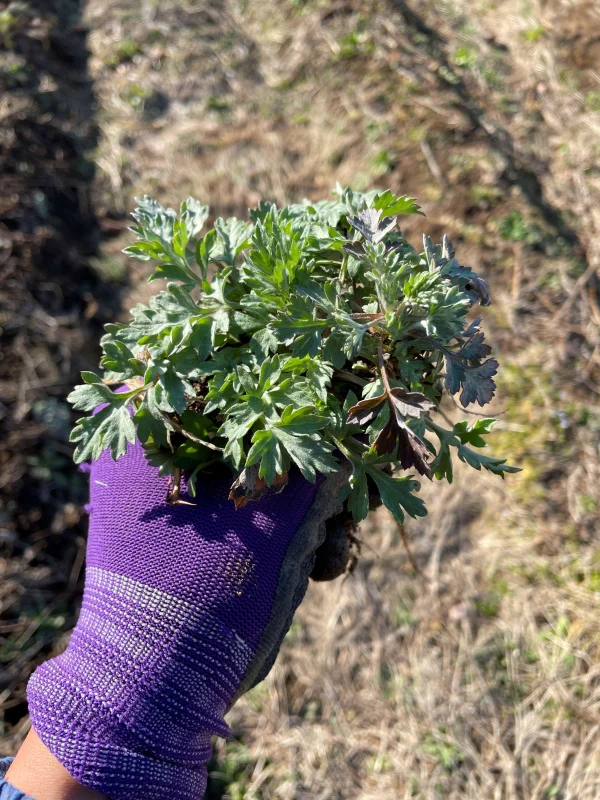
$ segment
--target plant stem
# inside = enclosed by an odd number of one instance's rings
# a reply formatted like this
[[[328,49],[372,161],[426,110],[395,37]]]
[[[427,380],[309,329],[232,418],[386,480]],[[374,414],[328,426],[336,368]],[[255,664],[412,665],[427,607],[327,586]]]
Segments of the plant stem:
[[[380,372],[384,386],[388,395],[391,393],[391,388],[388,377],[383,355],[383,339],[381,335],[378,340],[378,356]]]
[[[169,482],[169,486],[167,492],[167,503],[174,505],[178,503],[180,496],[181,469],[177,467],[173,469],[172,481]]]
[[[411,549],[404,525],[397,523],[399,531],[407,556],[409,562],[414,571],[423,579],[427,582],[427,579],[423,572],[417,564]]]
[[[334,370],[334,376],[347,381],[363,387],[370,382],[344,370]]]
[[[149,383],[139,387],[131,390],[131,391],[123,393],[120,396],[125,399],[131,399],[141,393],[149,389],[154,383]]]
[[[356,458],[361,458],[361,453],[354,453],[339,440],[335,435],[331,433],[327,433],[326,438],[337,447],[337,448],[348,460],[352,462]],[[359,444],[358,442],[355,443]]]
[[[206,447],[217,452],[223,452],[223,448],[219,447],[215,445],[211,442],[204,440],[192,434],[187,431],[180,425],[175,421],[169,417],[167,417],[168,420],[175,430],[175,431],[196,442],[201,444]]]
[[[346,280],[346,270],[348,258],[347,254],[344,253],[338,277],[339,284],[342,288]]]
[[[448,430],[444,429],[437,425],[433,421],[430,417],[425,417],[425,424],[428,429],[433,431],[440,439],[445,436],[446,437],[450,434],[452,434],[452,430]],[[445,414],[438,409],[438,412],[442,414],[448,423],[448,424],[453,425],[453,423],[447,418]],[[455,436],[455,441],[457,441]]]
[[[434,340],[427,336],[420,337],[425,341],[426,341],[435,349],[440,351],[449,357],[455,359],[460,362],[465,369],[475,369],[478,367],[469,365],[467,359],[452,351],[448,349]]]

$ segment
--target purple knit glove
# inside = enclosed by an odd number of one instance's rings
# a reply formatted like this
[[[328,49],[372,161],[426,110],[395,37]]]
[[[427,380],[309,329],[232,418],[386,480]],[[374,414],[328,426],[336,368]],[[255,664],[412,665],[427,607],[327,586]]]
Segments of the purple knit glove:
[[[342,476],[333,476],[316,488],[295,472],[282,494],[264,497],[238,510],[227,499],[229,481],[199,481],[199,495],[191,506],[166,504],[167,480],[148,464],[138,443],[115,463],[106,451],[91,468],[90,515],[86,579],[81,615],[65,653],[37,668],[27,687],[32,725],[42,741],[78,781],[117,800],[154,800],[164,795],[176,800],[201,799],[206,787],[206,764],[211,754],[210,736],[230,733],[222,716],[239,696],[264,677],[272,665],[295,610],[305,592],[316,548],[324,539],[324,520],[338,510],[337,495]]]

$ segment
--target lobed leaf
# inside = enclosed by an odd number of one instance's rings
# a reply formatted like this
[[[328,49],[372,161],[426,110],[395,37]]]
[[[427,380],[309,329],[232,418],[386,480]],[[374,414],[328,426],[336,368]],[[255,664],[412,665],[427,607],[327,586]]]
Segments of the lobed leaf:
[[[382,501],[390,511],[396,521],[401,525],[404,521],[404,511],[413,517],[421,517],[426,516],[426,509],[422,500],[413,493],[419,489],[419,483],[411,478],[401,477],[393,477],[382,471],[374,468],[369,468],[368,473],[373,479],[378,489]]]
[[[415,480],[393,472],[411,471],[452,481],[452,454],[473,467],[501,475],[516,471],[502,460],[481,454],[494,420],[458,421],[449,431],[433,421],[445,393],[458,394],[463,405],[488,403],[494,395],[497,365],[481,328],[481,318],[467,319],[473,303],[489,304],[487,282],[459,262],[447,236],[437,245],[424,236],[422,253],[415,250],[396,227],[398,215],[421,213],[415,200],[383,190],[360,192],[337,187],[337,198],[313,203],[306,200],[280,208],[266,201],[250,212],[250,221],[217,218],[212,229],[205,231],[209,208],[190,197],[175,212],[146,197],[139,199],[132,229],[138,239],[125,250],[136,259],[155,263],[149,281],[167,280],[164,290],[132,309],[129,324],[109,324],[101,341],[103,376],[87,371],[69,398],[77,410],[98,412],[78,421],[72,435],[76,459],[97,458],[106,448],[117,459],[136,437],[162,476],[186,471],[190,495],[200,490],[203,469],[222,461],[233,470],[231,500],[239,506],[285,486],[290,469],[298,469],[309,482],[339,469],[342,457],[352,464],[352,474],[340,495],[356,520],[367,516],[370,491],[377,491],[398,522],[425,513]],[[130,391],[113,392],[102,380],[127,382]]]
[[[382,211],[374,208],[370,208],[360,211],[356,217],[349,217],[348,222],[354,228],[364,237],[366,241],[372,244],[377,244],[382,241],[389,232],[395,227],[396,223],[395,219],[384,221],[382,218]]]
[[[490,402],[494,395],[496,386],[492,378],[497,372],[499,365],[495,359],[489,359],[480,365],[469,366],[451,354],[446,354],[446,371],[445,386],[450,393],[455,394],[461,391],[460,400],[464,407],[476,401],[481,407]]]

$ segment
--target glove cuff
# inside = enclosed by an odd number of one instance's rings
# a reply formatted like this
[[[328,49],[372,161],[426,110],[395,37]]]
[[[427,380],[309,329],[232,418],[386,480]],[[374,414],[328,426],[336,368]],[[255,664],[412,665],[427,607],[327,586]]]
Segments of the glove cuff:
[[[130,578],[97,568],[88,568],[81,614],[66,652],[42,665],[32,674],[27,691],[31,720],[36,733],[52,753],[80,783],[110,796],[112,800],[152,800],[164,794],[177,800],[203,796],[206,782],[206,764],[211,755],[210,737],[215,734],[226,737],[230,732],[222,717],[249,664],[252,653],[240,636],[193,604]]]

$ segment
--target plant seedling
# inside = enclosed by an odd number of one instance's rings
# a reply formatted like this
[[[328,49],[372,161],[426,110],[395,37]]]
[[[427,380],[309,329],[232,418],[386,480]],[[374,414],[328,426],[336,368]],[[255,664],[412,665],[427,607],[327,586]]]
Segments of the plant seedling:
[[[76,409],[89,412],[102,404],[101,411],[78,420],[72,434],[76,463],[97,458],[107,448],[117,460],[137,438],[160,473],[171,477],[168,501],[181,503],[181,473],[187,476],[187,495],[193,499],[204,474],[227,466],[232,474],[231,499],[238,508],[270,491],[284,491],[293,464],[308,481],[338,471],[344,458],[352,466],[340,498],[357,522],[368,514],[370,494],[385,503],[397,522],[427,514],[413,474],[452,482],[454,458],[501,476],[518,469],[482,452],[495,420],[489,417],[442,427],[438,412],[444,393],[459,396],[462,406],[488,404],[494,395],[497,364],[481,329],[481,318],[467,319],[471,306],[490,304],[487,284],[457,259],[448,238],[435,247],[427,236],[421,253],[414,250],[397,227],[399,216],[422,213],[414,199],[379,190],[361,194],[338,186],[334,200],[277,207],[264,201],[249,213],[249,221],[220,218],[204,233],[210,209],[190,197],[177,213],[144,196],[134,213],[136,241],[124,252],[155,265],[149,281],[166,280],[166,289],[131,310],[130,322],[106,325],[100,374],[85,372],[69,399]]]

